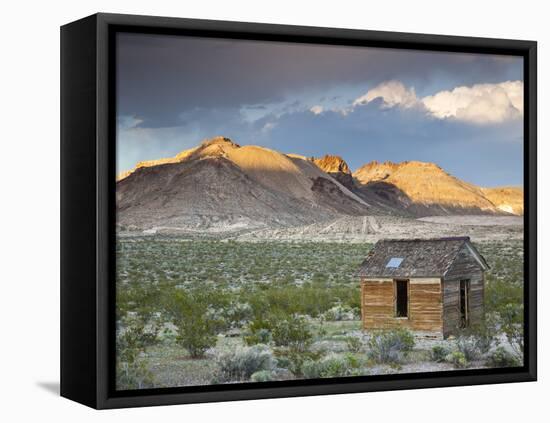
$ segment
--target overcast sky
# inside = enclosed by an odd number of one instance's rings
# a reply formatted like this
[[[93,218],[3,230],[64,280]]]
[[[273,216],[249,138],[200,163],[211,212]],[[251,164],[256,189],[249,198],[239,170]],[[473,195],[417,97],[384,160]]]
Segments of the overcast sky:
[[[236,143],[260,145],[282,152],[316,156],[335,154],[342,156],[353,170],[370,161],[396,161],[415,160],[435,162],[455,176],[483,186],[523,185],[523,65],[521,57],[425,52],[419,51],[199,38],[161,35],[118,34],[117,49],[117,171],[130,169],[139,161],[167,157],[197,145],[201,140],[219,135],[231,137]]]

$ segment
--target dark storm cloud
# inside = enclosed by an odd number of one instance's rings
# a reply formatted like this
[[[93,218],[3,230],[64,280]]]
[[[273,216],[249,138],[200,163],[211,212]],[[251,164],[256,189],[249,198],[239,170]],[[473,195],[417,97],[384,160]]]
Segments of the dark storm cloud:
[[[373,85],[389,79],[397,79],[409,85],[414,85],[417,91],[448,89],[458,85],[469,85],[479,82],[498,82],[511,79],[522,79],[521,61],[499,56],[489,56],[335,46],[326,46],[286,43],[226,40],[201,38],[131,34],[119,34],[117,64],[118,114],[138,117],[143,127],[158,127],[175,126],[181,123],[180,115],[197,108],[240,108],[245,105],[260,105],[282,101],[290,94],[324,91],[340,85]]]
[[[117,171],[131,169],[138,161],[170,156],[197,145],[201,140],[218,135],[228,136],[240,144],[262,145],[279,151],[319,157],[325,154],[340,154],[354,169],[371,160],[386,161],[417,160],[435,162],[454,175],[467,181],[486,186],[522,184],[522,119],[500,119],[485,125],[474,124],[470,114],[468,120],[437,116],[423,105],[422,98],[458,87],[523,80],[521,59],[513,57],[314,45],[129,34],[123,34],[118,37],[117,62]],[[487,95],[468,112],[481,116],[498,116],[498,110],[509,111],[510,106],[502,103],[499,95]],[[394,84],[388,94],[391,108],[379,98],[359,105],[353,102],[379,84],[390,80],[398,81],[404,88]],[[475,91],[469,91],[453,97],[444,106],[453,106]],[[414,97],[414,107],[410,106],[408,97],[400,98],[404,94]],[[483,89],[477,88],[474,95],[483,95]],[[440,103],[433,106],[442,111]]]

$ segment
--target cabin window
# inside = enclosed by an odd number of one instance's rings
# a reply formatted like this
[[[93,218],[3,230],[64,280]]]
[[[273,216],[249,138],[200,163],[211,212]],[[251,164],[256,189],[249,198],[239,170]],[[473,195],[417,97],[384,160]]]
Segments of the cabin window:
[[[401,318],[408,318],[408,305],[409,301],[408,294],[408,280],[395,280],[395,313],[396,317]]]
[[[465,328],[469,326],[469,305],[470,279],[461,279],[460,282],[459,302],[460,318],[460,327]]]

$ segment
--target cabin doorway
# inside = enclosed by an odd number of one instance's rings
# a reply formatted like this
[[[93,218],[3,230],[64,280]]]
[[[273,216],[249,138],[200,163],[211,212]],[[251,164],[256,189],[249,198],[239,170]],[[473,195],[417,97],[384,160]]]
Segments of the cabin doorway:
[[[460,328],[467,328],[469,325],[469,310],[470,288],[470,279],[464,279],[460,280],[459,297],[460,324]]]
[[[395,280],[395,316],[399,318],[408,318],[409,302],[409,288],[408,290],[409,280]]]

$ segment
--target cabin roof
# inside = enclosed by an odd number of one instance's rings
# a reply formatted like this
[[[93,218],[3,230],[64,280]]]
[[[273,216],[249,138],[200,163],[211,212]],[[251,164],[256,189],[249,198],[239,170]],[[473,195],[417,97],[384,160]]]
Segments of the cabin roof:
[[[483,257],[471,243],[469,237],[452,237],[448,238],[426,239],[384,239],[377,242],[362,263],[359,270],[359,275],[365,277],[444,277],[460,251],[465,247],[477,262],[482,271],[488,270],[489,266]]]

